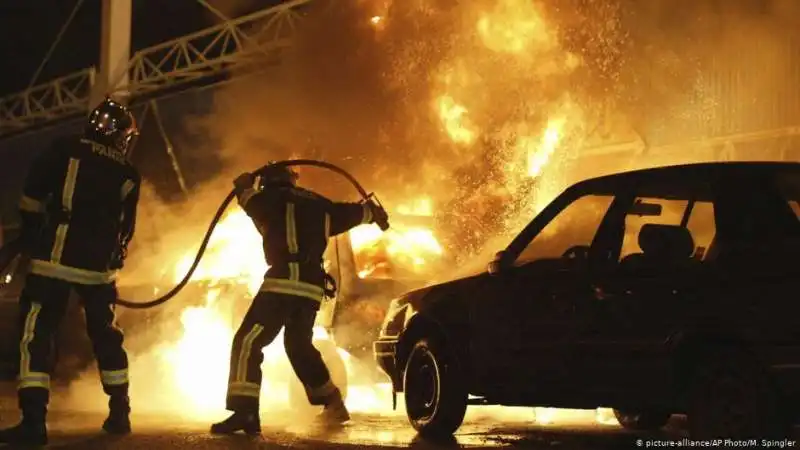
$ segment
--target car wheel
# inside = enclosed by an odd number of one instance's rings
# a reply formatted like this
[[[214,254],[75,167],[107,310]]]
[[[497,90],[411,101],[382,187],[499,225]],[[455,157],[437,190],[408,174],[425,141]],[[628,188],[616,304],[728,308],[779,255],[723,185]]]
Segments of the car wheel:
[[[460,427],[466,412],[468,395],[462,375],[457,366],[456,360],[446,347],[431,339],[422,339],[415,344],[408,358],[404,373],[404,395],[407,415],[411,424],[420,435],[439,436],[451,435]]]
[[[654,411],[634,412],[626,410],[622,410],[614,409],[613,411],[616,419],[623,428],[631,430],[644,431],[648,431],[660,429],[669,421],[671,414],[669,413]]]
[[[734,439],[748,439],[756,436],[765,437],[784,437],[788,435],[789,422],[781,407],[778,393],[764,369],[756,363],[751,355],[743,351],[728,349],[716,350],[708,353],[708,359],[696,368],[690,381],[688,417],[689,435],[695,439],[713,439],[723,436]]]
[[[319,350],[323,360],[327,367],[333,382],[339,389],[343,398],[347,398],[348,384],[348,375],[346,366],[334,343],[328,340],[315,340],[313,345]],[[305,416],[313,416],[323,411],[323,407],[310,404],[303,385],[293,372],[289,384],[289,400],[290,406],[294,412],[300,412]]]

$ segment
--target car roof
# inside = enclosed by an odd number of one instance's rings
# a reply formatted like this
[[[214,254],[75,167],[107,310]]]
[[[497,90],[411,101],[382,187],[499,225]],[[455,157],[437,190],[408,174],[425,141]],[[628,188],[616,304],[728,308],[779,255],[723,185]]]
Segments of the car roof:
[[[660,198],[688,198],[693,196],[699,200],[710,197],[712,189],[712,181],[730,177],[738,179],[751,178],[755,181],[768,177],[791,175],[800,179],[800,163],[796,162],[705,162],[649,168],[629,171],[588,179],[575,184],[567,190],[578,195],[592,194],[597,195],[612,195],[635,186],[638,196]],[[800,189],[799,183],[795,182],[791,184]]]

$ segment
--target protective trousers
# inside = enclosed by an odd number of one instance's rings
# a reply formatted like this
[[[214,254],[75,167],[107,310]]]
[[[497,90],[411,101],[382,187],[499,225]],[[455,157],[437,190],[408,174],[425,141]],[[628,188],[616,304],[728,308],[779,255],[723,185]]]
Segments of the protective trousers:
[[[67,308],[72,288],[80,297],[85,313],[88,335],[91,340],[94,353],[97,359],[104,391],[111,397],[127,396],[129,382],[128,377],[128,358],[123,346],[123,333],[115,324],[114,304],[118,294],[115,284],[95,285],[82,285],[70,283],[62,280],[29,274],[20,299],[20,358],[18,394],[21,410],[34,415],[43,414],[49,401],[50,376],[54,363],[55,334]]]
[[[263,361],[262,349],[272,342],[284,326],[284,347],[292,368],[304,386],[310,403],[314,405],[326,405],[339,391],[331,381],[329,372],[319,352],[312,343],[314,323],[319,304],[307,298],[271,292],[260,292],[254,299],[233,339],[226,409],[236,412],[258,412],[262,376],[261,365]]]

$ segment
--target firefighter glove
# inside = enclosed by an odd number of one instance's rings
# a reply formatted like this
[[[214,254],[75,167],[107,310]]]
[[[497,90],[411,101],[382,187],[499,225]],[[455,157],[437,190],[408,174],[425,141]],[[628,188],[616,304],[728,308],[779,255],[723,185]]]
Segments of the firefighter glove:
[[[252,173],[243,173],[236,178],[233,183],[237,191],[241,192],[247,189],[252,188],[255,183],[256,176]]]
[[[389,229],[388,214],[381,204],[377,203],[374,199],[370,199],[367,204],[371,208],[373,217],[373,221],[377,224],[382,231],[385,231]]]

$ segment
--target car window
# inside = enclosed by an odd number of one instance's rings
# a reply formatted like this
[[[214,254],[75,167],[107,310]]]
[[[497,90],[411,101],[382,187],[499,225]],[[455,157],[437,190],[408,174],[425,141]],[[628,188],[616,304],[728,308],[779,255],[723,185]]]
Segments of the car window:
[[[575,246],[590,246],[600,225],[613,200],[613,196],[586,195],[575,200],[563,210],[537,234],[516,260],[515,265],[524,264],[538,259],[549,258],[559,258],[569,249]]]
[[[696,250],[699,252],[697,256],[702,258],[707,252],[710,247],[716,232],[716,228],[714,220],[714,214],[713,203],[709,202],[695,202],[687,224],[687,228],[690,232],[694,241]]]
[[[659,205],[661,208],[661,214],[657,216],[647,216],[627,215],[625,221],[625,234],[621,254],[622,259],[628,255],[642,252],[638,242],[638,238],[640,231],[644,225],[648,224],[671,225],[679,225],[684,212],[688,204],[688,201],[682,200],[667,200],[663,199],[639,197],[635,201],[649,204]]]
[[[670,225],[679,226],[688,205],[689,200],[674,200],[640,197],[635,201],[650,204],[655,204],[661,206],[661,214],[656,216],[649,216],[627,215],[625,221],[625,233],[621,255],[621,259],[628,255],[642,252],[639,243],[639,234],[643,226],[647,224]],[[693,207],[686,227],[690,232],[696,248],[703,247],[703,252],[708,248],[715,233],[713,204],[709,202],[696,202]]]

